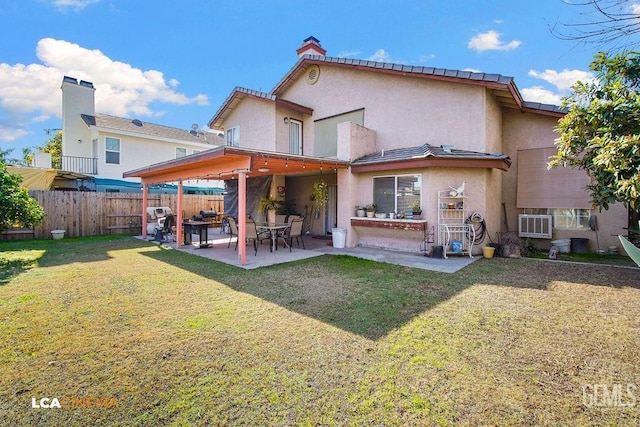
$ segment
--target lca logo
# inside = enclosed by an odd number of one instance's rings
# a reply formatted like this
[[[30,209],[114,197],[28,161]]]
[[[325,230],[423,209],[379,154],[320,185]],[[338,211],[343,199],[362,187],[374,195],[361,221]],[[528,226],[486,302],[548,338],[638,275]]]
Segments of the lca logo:
[[[32,398],[32,408],[38,409],[42,408],[51,409],[61,409],[62,407],[58,398],[45,398],[47,397],[37,400],[36,398]]]
[[[31,405],[33,409],[65,409],[88,408],[99,408],[106,409],[119,408],[119,402],[113,397],[87,397],[74,397],[70,398],[66,397],[60,398],[47,398],[47,397],[38,399],[32,397]]]

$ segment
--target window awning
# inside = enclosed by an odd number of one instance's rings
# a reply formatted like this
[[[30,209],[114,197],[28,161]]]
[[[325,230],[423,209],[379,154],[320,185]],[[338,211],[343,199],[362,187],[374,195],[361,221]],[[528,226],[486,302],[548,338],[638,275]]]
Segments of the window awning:
[[[557,149],[553,147],[547,147],[538,149],[519,150],[517,162],[518,171],[517,186],[517,198],[516,207],[521,208],[529,208],[533,209],[546,208],[568,208],[591,209],[592,207],[586,187],[591,181],[585,171],[576,168],[562,167],[546,169],[551,156],[557,153]]]

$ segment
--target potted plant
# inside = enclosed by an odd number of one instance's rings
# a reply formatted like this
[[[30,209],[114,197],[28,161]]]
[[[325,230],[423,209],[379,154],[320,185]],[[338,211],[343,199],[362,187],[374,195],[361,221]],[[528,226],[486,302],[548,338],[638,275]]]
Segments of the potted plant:
[[[442,245],[434,245],[432,248],[431,257],[436,258],[443,258],[444,256],[444,249]]]
[[[377,207],[377,205],[375,204],[369,204],[364,207],[364,208],[366,212],[366,216],[369,218],[373,218],[375,214]]]
[[[356,206],[356,216],[359,217],[365,217],[366,213],[364,207]]]
[[[278,209],[282,206],[282,202],[276,198],[268,197],[262,197],[258,206],[258,213],[267,213],[267,222],[275,222],[275,214]]]
[[[413,204],[412,208],[413,218],[415,219],[419,219],[421,218],[422,210],[420,203],[417,199]]]

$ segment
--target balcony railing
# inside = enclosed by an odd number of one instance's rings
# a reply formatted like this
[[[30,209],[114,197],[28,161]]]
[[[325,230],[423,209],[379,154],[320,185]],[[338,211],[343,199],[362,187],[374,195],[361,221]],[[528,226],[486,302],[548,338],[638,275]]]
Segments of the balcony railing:
[[[54,165],[54,167],[62,170],[85,174],[92,175],[97,175],[97,158],[93,158],[72,156],[61,156],[60,165]]]

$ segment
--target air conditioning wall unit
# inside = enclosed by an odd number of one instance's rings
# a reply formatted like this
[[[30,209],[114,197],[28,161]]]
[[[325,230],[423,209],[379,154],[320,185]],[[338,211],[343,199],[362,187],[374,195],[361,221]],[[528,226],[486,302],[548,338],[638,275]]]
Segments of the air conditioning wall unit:
[[[552,215],[526,214],[518,214],[518,237],[524,237],[546,239],[552,239]]]

